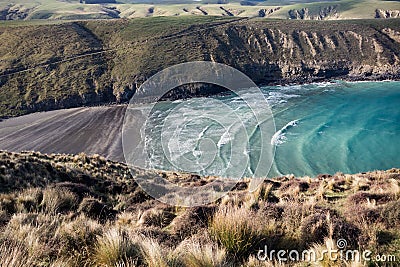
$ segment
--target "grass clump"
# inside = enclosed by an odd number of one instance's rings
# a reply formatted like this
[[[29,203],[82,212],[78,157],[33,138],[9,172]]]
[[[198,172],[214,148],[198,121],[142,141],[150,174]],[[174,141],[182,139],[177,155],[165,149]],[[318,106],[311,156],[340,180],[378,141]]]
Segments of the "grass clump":
[[[190,241],[181,245],[181,246],[176,249],[181,252],[181,259],[182,263],[186,266],[201,267],[220,267],[231,266],[232,263],[228,261],[226,250],[220,247],[216,244],[212,242],[208,242],[203,244],[197,240],[190,240]]]
[[[39,206],[43,199],[43,192],[41,189],[37,188],[30,188],[25,190],[20,194],[19,195],[16,200],[16,207],[19,212],[37,212]]]
[[[167,267],[182,266],[181,262],[178,256],[174,251],[169,248],[164,247],[160,245],[157,241],[151,238],[140,238],[140,247],[144,265],[151,267]]]
[[[60,241],[60,249],[59,253],[64,259],[68,259],[69,262],[77,264],[90,264],[91,247],[96,241],[98,236],[102,234],[103,228],[98,222],[81,215],[74,220],[61,225],[57,232],[58,232],[58,237]]]
[[[41,213],[21,213],[17,214],[14,214],[8,223],[3,229],[0,240],[13,246],[13,244],[24,247],[31,261],[36,263],[44,261],[44,262],[48,261],[51,257],[57,253],[58,248],[57,243],[54,237],[57,230],[63,222],[63,218],[59,215],[52,215]]]
[[[385,221],[388,226],[400,227],[400,200],[399,200],[386,204],[382,211],[382,217],[385,218]]]
[[[16,267],[28,267],[32,266],[34,261],[27,251],[26,247],[20,244],[16,243],[12,244],[8,243],[8,244],[4,242],[0,246],[0,267],[7,267],[11,266]]]
[[[149,226],[154,226],[162,228],[170,224],[171,222],[175,217],[173,213],[166,211],[162,209],[151,209],[142,213],[138,222],[140,225]]]
[[[80,204],[78,210],[78,212],[80,212],[84,214],[88,217],[96,220],[105,221],[108,219],[111,219],[115,217],[115,212],[109,207],[100,201],[96,199],[92,198],[84,198]]]
[[[334,239],[330,238],[326,238],[325,241],[326,242],[314,244],[312,248],[316,253],[316,258],[319,259],[319,265],[322,267],[340,267],[344,265],[344,262],[343,262],[338,259],[336,259],[333,257],[328,256],[331,255],[332,251],[337,251],[338,249],[336,245],[336,241]]]
[[[76,209],[78,203],[77,198],[75,194],[67,190],[54,188],[48,188],[43,191],[43,197],[42,201],[40,205],[42,206],[44,212],[49,213],[61,213]]]
[[[266,237],[267,233],[264,224],[259,220],[257,220],[256,215],[253,211],[243,208],[231,206],[226,206],[220,208],[215,214],[210,223],[209,230],[211,237],[224,247],[228,253],[236,259],[241,260],[249,256]]]
[[[93,262],[98,266],[103,266],[112,267],[121,264],[131,263],[134,260],[139,260],[141,253],[140,247],[138,243],[129,238],[128,234],[124,231],[116,228],[112,228],[106,232],[102,235],[98,237],[97,242],[94,249],[93,256]]]

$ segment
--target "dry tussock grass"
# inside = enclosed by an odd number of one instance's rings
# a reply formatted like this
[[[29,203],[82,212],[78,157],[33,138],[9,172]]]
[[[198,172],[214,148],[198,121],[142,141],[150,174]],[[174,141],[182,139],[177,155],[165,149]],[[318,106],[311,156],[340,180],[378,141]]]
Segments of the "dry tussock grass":
[[[28,152],[21,154],[0,152],[0,166],[8,166],[0,175],[0,266],[196,266],[281,266],[277,259],[265,262],[256,259],[257,251],[266,245],[272,249],[314,248],[319,251],[335,247],[331,243],[340,238],[346,238],[350,246],[371,250],[375,253],[394,254],[400,261],[400,222],[399,203],[400,170],[378,171],[365,174],[352,175],[336,174],[332,176],[325,175],[314,178],[284,177],[266,180],[260,188],[250,193],[246,190],[248,181],[243,182],[225,197],[212,205],[187,209],[168,207],[149,198],[133,181],[126,166],[106,160],[98,155],[92,157],[81,154],[76,156],[60,155],[45,155]],[[321,266],[357,266],[351,263],[322,261]],[[24,173],[22,166],[26,167],[30,164],[29,173]],[[184,175],[185,180],[195,179],[189,175]],[[175,173],[173,179],[178,179],[180,175]],[[300,265],[302,263],[292,263],[287,266]]]

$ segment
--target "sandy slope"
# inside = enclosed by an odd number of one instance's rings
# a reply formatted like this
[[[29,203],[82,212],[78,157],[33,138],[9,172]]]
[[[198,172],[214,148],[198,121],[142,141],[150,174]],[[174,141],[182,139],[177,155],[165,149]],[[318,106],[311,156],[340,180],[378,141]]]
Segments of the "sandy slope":
[[[84,152],[88,154],[100,154],[105,156],[109,159],[119,161],[124,161],[122,150],[121,137],[121,130],[126,106],[118,105],[119,106],[96,107],[87,107],[59,110],[32,114],[20,117],[10,119],[0,122],[0,149],[18,152],[25,150],[30,150],[39,151],[45,153],[75,153]]]

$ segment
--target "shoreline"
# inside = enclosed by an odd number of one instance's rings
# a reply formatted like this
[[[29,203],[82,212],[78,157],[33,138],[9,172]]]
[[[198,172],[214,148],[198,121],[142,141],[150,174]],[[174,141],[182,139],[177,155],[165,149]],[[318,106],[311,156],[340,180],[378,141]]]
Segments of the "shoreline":
[[[82,158],[86,158],[91,161],[94,160],[98,160],[105,161],[111,164],[116,165],[124,170],[125,174],[131,168],[140,173],[151,173],[158,174],[164,177],[182,176],[186,179],[190,178],[190,176],[196,176],[200,179],[209,182],[219,178],[226,178],[215,175],[199,175],[195,173],[172,170],[167,170],[148,168],[144,168],[137,166],[130,166],[124,162],[110,159],[98,154],[89,154],[82,152],[78,154],[70,153],[45,153],[38,151],[31,151],[27,150],[18,152],[0,149],[0,155],[7,155],[7,157],[24,158],[33,158],[39,162],[49,162],[53,160],[63,162],[67,159]],[[396,167],[392,167],[387,169],[378,169],[367,171],[363,171],[351,173],[338,171],[332,174],[328,173],[322,173],[310,176],[309,175],[305,175],[283,174],[278,176],[257,178],[243,177],[237,180],[237,183],[249,183],[253,179],[262,179],[266,182],[272,182],[276,180],[298,179],[302,180],[311,179],[323,180],[329,178],[340,176],[348,176],[366,175],[370,174],[400,172],[400,166]],[[201,186],[197,184],[193,186]]]
[[[281,82],[263,83],[257,84],[258,87],[277,86],[290,86],[303,85],[323,83],[328,83],[343,82],[352,83],[375,82],[400,82],[400,75],[391,78],[383,77],[371,79],[368,79],[356,77],[347,77],[343,78],[339,77],[330,79],[326,79],[328,78],[305,80],[296,82],[290,81],[281,80]],[[129,101],[124,101],[120,102],[116,102],[94,103],[90,104],[73,106],[69,107],[53,108],[34,111],[19,115],[13,116],[0,116],[0,122],[10,119],[25,116],[31,114],[65,109],[84,108],[97,107],[101,107],[120,106],[129,105]],[[183,97],[178,95],[175,97],[171,97],[163,98],[157,101],[152,101],[152,99],[147,99],[139,104],[151,104],[157,102],[166,101],[170,101],[183,100],[200,97],[204,97],[217,96],[222,95],[229,94],[229,90],[228,90],[211,93],[188,94]]]
[[[2,137],[2,148],[11,151],[33,150],[45,153],[60,153],[75,154],[82,152],[92,155],[97,153],[115,161],[124,162],[123,154],[114,149],[110,150],[108,143],[110,138],[104,138],[99,142],[90,141],[93,131],[80,130],[82,125],[89,123],[89,130],[95,125],[97,132],[110,132],[113,127],[114,136],[119,138],[122,122],[124,118],[125,110],[129,104],[107,104],[103,105],[89,106],[32,113],[21,117],[13,117],[5,121],[0,124],[3,128],[1,132]],[[271,172],[267,177],[274,177],[287,176],[293,173],[302,176],[306,175],[314,177],[320,174],[326,174],[333,175],[339,172],[354,174],[357,172],[365,172],[377,170],[382,170],[393,167],[400,167],[395,164],[388,164],[370,168],[359,168],[350,172],[345,169],[321,169],[316,172],[307,172],[302,175],[295,171],[288,169],[280,173]],[[366,88],[377,81],[354,81],[332,80],[324,83],[312,83],[318,85],[311,87],[318,91],[327,85],[332,88],[339,86],[350,87],[350,90],[355,88],[350,84],[365,83],[372,83],[366,86]],[[61,139],[55,143],[44,138],[38,139],[35,128],[28,128],[33,123],[44,126],[46,126],[46,132],[51,139]],[[383,83],[388,83],[388,87],[395,89],[400,85],[399,81],[387,80],[385,81],[378,81],[378,86],[386,87]],[[57,127],[60,121],[69,122],[64,125],[69,125],[73,126],[69,133]],[[35,141],[27,143],[24,139],[30,136]],[[69,142],[62,139],[60,135],[68,136]],[[8,135],[19,128],[17,133],[12,136]],[[163,100],[167,101],[166,106],[173,102],[173,100]],[[75,139],[81,131],[82,137]],[[219,95],[228,94],[231,92],[224,92]],[[167,171],[174,171],[171,169],[163,168]],[[360,85],[356,88],[364,88],[364,86]],[[272,90],[280,90],[278,86]],[[111,143],[116,145],[118,140]],[[83,149],[82,144],[88,145]],[[41,136],[44,132],[37,132]],[[137,104],[146,106],[150,104]],[[297,87],[301,91],[303,87]],[[115,120],[117,113],[118,121]],[[46,121],[46,117],[51,119]],[[375,93],[371,91],[372,96]],[[70,117],[74,119],[66,119]]]

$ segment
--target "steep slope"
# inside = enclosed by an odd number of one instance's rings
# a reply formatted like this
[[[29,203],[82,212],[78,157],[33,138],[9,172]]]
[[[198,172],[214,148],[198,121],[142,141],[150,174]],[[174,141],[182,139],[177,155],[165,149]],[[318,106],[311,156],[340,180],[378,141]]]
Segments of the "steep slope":
[[[400,72],[399,63],[400,51],[400,20],[314,21],[292,21],[241,19],[241,20],[205,17],[165,18],[106,21],[89,21],[50,25],[7,27],[0,27],[0,38],[2,45],[0,49],[0,116],[13,116],[36,111],[114,102],[126,102],[147,78],[166,67],[183,62],[198,60],[209,60],[224,63],[241,70],[259,84],[321,81],[328,79],[398,79]],[[196,94],[198,88],[191,88]]]

